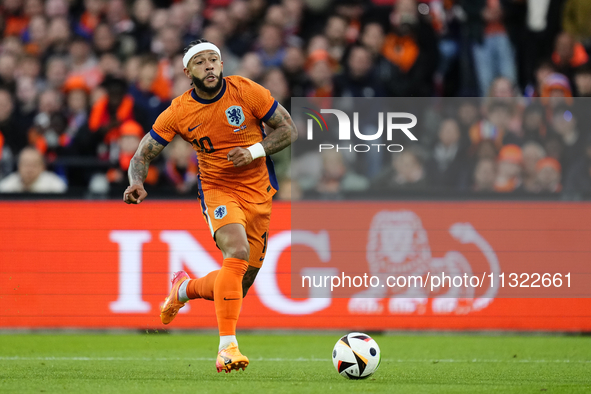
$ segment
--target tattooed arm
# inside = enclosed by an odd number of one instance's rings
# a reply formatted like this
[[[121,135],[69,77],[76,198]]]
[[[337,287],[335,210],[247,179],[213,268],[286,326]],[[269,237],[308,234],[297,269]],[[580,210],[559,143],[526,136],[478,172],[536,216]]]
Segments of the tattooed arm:
[[[144,136],[130,163],[128,174],[130,185],[125,191],[123,200],[128,204],[138,204],[147,197],[147,193],[143,187],[143,183],[148,173],[150,162],[163,150],[164,146],[151,137],[149,133]]]
[[[297,130],[290,115],[284,107],[279,103],[274,113],[266,123],[268,125],[273,129],[262,142],[263,147],[265,150],[266,155],[270,155],[279,152],[288,146],[297,139],[298,135]]]
[[[266,123],[273,129],[264,139],[261,143],[267,156],[278,152],[285,148],[297,139],[298,135],[297,130],[290,115],[282,105],[278,104],[274,113]],[[228,155],[228,160],[232,161],[236,167],[250,164],[253,161],[251,153],[246,149],[242,148],[233,148]]]

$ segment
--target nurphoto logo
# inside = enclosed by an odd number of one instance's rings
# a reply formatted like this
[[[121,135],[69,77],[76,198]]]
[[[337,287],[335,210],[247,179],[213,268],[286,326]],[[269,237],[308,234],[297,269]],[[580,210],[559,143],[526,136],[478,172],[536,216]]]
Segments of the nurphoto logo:
[[[304,113],[312,118],[307,120],[307,140],[314,140],[314,120],[322,132],[328,132],[328,126],[323,114],[332,114],[336,116],[338,123],[338,141],[352,141],[351,129],[355,137],[362,141],[376,141],[381,139],[384,131],[384,117],[386,120],[386,141],[392,141],[394,131],[401,131],[412,141],[417,141],[416,136],[409,130],[417,125],[417,117],[411,113],[403,112],[378,112],[378,126],[377,131],[373,134],[364,134],[359,131],[359,112],[353,112],[353,127],[351,127],[351,122],[349,117],[344,111],[336,109],[320,109],[320,113],[312,108],[306,107],[302,107],[310,112]],[[394,153],[403,151],[403,146],[399,144],[371,143],[352,144],[344,145],[325,143],[319,144],[319,152],[333,149],[337,151],[345,150],[350,152],[352,151],[362,153],[373,151],[379,152],[383,150]],[[411,122],[400,123],[401,119],[406,119]]]

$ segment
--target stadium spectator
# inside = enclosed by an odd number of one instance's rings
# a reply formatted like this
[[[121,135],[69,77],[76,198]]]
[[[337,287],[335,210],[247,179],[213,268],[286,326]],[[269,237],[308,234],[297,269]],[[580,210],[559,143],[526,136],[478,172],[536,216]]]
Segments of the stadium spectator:
[[[8,90],[0,88],[0,131],[4,138],[4,144],[10,148],[13,154],[17,154],[26,144],[26,131],[23,131],[19,126],[17,122],[17,116],[15,110],[15,105],[14,100],[11,94]]]
[[[566,0],[564,7],[562,25],[564,31],[570,35],[576,40],[583,43],[587,49],[591,48],[591,27],[589,22],[591,19],[591,3],[584,0]]]
[[[85,79],[79,76],[74,76],[69,78],[66,81],[63,88],[66,95],[66,107],[65,112],[68,120],[67,133],[72,139],[78,136],[78,133],[83,129],[87,128],[89,109],[89,89]]]
[[[522,149],[523,157],[523,187],[525,191],[532,192],[538,192],[538,170],[537,165],[545,156],[545,150],[538,142],[530,141],[523,145]]]
[[[578,97],[591,97],[591,62],[585,63],[587,64],[582,65],[575,70],[574,78],[576,95]]]
[[[494,160],[489,158],[482,158],[477,162],[473,172],[473,183],[472,190],[476,192],[495,192],[496,169],[496,165]]]
[[[495,77],[504,76],[515,83],[517,79],[517,74],[514,50],[508,36],[504,18],[504,9],[509,1],[497,0],[461,0],[460,3],[467,15],[466,27],[470,41],[480,94],[485,95]]]
[[[508,104],[502,101],[495,100],[488,103],[486,118],[475,124],[470,128],[469,133],[472,146],[472,150],[483,140],[490,140],[494,142],[497,149],[500,149],[501,147],[506,141],[511,114],[511,109]]]
[[[173,188],[179,194],[186,194],[190,192],[197,183],[198,177],[198,169],[196,156],[192,146],[180,138],[176,138],[168,145],[168,149],[164,151],[165,159],[162,172],[163,184]]]
[[[34,78],[24,76],[17,79],[16,103],[15,119],[19,129],[24,130],[28,130],[32,124],[38,108],[38,97],[39,93]]]
[[[284,10],[285,23],[282,25],[283,27],[286,38],[286,42],[290,45],[301,45],[302,38],[300,37],[304,34],[303,27],[304,3],[302,0],[282,0],[282,6]]]
[[[22,1],[13,0],[11,1],[4,1],[2,5],[4,17],[4,36],[15,35],[20,35],[26,28],[27,24],[29,21],[29,17],[22,12]]]
[[[567,77],[559,73],[552,73],[545,78],[542,84],[541,99],[542,104],[546,106],[551,113],[547,115],[550,119],[551,115],[552,109],[558,105],[566,103],[567,104],[572,104],[572,99],[573,95],[570,83]]]
[[[80,36],[73,38],[69,50],[70,70],[69,77],[75,76],[79,76],[83,78],[88,88],[92,89],[99,85],[103,78],[102,72],[98,66],[98,59],[93,55],[90,43],[85,39]]]
[[[95,54],[100,57],[104,53],[118,53],[118,43],[115,35],[113,31],[111,26],[105,23],[101,23],[97,25],[92,36],[93,40],[93,49]]]
[[[282,64],[286,51],[283,42],[283,33],[281,27],[269,24],[265,24],[260,29],[258,43],[259,48],[257,52],[262,61],[263,67],[278,67]]]
[[[88,38],[92,37],[104,14],[106,3],[101,0],[84,0],[84,11],[75,25],[74,29],[75,33],[84,37]]]
[[[483,101],[487,104],[494,102],[502,102],[507,104],[507,108],[509,112],[509,117],[505,129],[507,132],[507,138],[503,143],[520,143],[515,141],[519,141],[519,130],[521,130],[522,116],[525,106],[524,102],[520,97],[517,87],[506,77],[501,76],[495,78],[491,84],[489,92],[489,97]]]
[[[37,15],[32,17],[28,25],[27,29],[23,32],[22,37],[23,37],[22,41],[24,45],[24,49],[26,53],[37,56],[43,56],[45,53],[49,42],[47,38],[47,31],[48,27],[46,18],[41,15]]]
[[[543,60],[538,63],[533,72],[534,72],[533,82],[529,83],[524,90],[524,95],[527,97],[538,97],[542,96],[542,92],[545,79],[550,75],[556,72],[554,65],[551,60]]]
[[[342,198],[342,193],[351,192],[359,192],[367,190],[371,183],[364,177],[348,170],[342,153],[335,150],[328,150],[321,153],[322,161],[322,166],[321,177],[316,187],[316,190],[322,198]]]
[[[220,9],[216,10],[215,16],[212,14],[212,22],[225,30],[225,35],[227,39],[226,43],[231,52],[238,56],[244,56],[248,51],[252,50],[256,40],[255,25],[253,17],[253,12],[249,8],[254,2],[247,3],[246,1],[238,0],[231,3],[227,10]]]
[[[133,22],[133,26],[130,32],[131,37],[133,37],[135,46],[135,52],[140,54],[149,52],[152,39],[153,39],[153,32],[150,25],[150,19],[155,7],[151,0],[135,0],[132,5],[131,17]]]
[[[576,161],[567,173],[564,191],[567,197],[579,199],[584,196],[588,198],[591,196],[591,136],[587,135],[584,148],[585,154]]]
[[[287,81],[283,72],[280,68],[270,68],[265,74],[262,79],[262,85],[268,87],[271,94],[277,101],[285,107],[289,109],[290,103],[290,95],[289,86]]]
[[[119,77],[123,77],[124,75],[122,64],[118,57],[112,53],[105,53],[100,56],[98,64],[101,75],[110,75]]]
[[[115,77],[107,76],[101,85],[106,89],[106,95],[95,102],[91,109],[88,122],[90,133],[84,144],[86,146],[85,150],[96,152],[100,158],[104,160],[109,158],[109,151],[116,155],[117,151],[116,146],[119,135],[119,128],[123,122],[132,119],[141,122],[146,119],[145,117],[134,104],[133,98],[127,92],[128,88],[125,80]],[[143,128],[148,129],[149,125]]]
[[[535,102],[526,107],[523,113],[522,130],[522,140],[524,143],[531,142],[543,143],[547,139],[548,133],[548,127],[546,123],[545,109],[537,102]]]
[[[249,52],[244,55],[237,71],[237,74],[245,77],[255,81],[258,81],[261,77],[264,71],[264,68],[260,56],[255,52]]]
[[[430,179],[430,186],[434,188],[459,189],[463,171],[466,166],[464,149],[461,143],[461,138],[459,125],[455,119],[451,118],[442,121],[438,132],[438,140],[432,151],[432,155],[426,166],[428,179]]]
[[[364,26],[360,36],[360,44],[370,51],[373,58],[374,67],[373,71],[380,82],[385,86],[395,77],[396,67],[387,59],[381,53],[384,43],[385,37],[385,33],[381,24],[377,22],[370,22]]]
[[[45,3],[45,15],[51,18],[60,16],[61,17],[68,17],[68,4],[66,0],[47,0]]]
[[[68,63],[65,57],[58,56],[54,56],[49,58],[47,62],[47,66],[45,74],[45,89],[52,89],[61,90],[64,83],[67,77],[69,72],[69,68]]]
[[[9,53],[0,54],[0,85],[8,89],[12,92],[14,92],[16,87],[16,82],[15,78],[17,63],[17,57]]]
[[[546,43],[554,42],[557,35],[561,29],[561,8],[563,4],[563,0],[527,0],[526,21],[526,28],[523,42],[527,45],[522,45],[523,55],[523,70],[525,75],[526,83],[532,85],[535,83],[535,70],[540,63],[551,56],[552,48]]]
[[[494,185],[495,191],[503,193],[514,192],[522,189],[523,157],[521,147],[510,144],[503,147],[499,152],[497,164],[497,173]]]
[[[42,154],[34,148],[27,147],[20,152],[18,160],[18,171],[4,178],[0,183],[0,193],[64,193],[67,189],[66,183],[59,177],[53,173],[45,170],[45,165]]]
[[[434,80],[434,75],[437,69],[439,55],[436,35],[432,27],[418,12],[416,0],[397,0],[390,16],[391,30],[385,39],[382,54],[387,59],[396,67],[394,76],[388,85],[390,95],[398,97],[408,97],[412,96],[423,97],[428,97],[433,94]]]
[[[537,174],[537,193],[558,193],[562,191],[561,178],[561,166],[557,160],[553,158],[544,158],[539,161],[536,166]]]
[[[41,93],[39,97],[39,102],[38,111],[33,120],[33,124],[27,131],[27,136],[28,144],[34,147],[40,152],[46,156],[46,159],[51,161],[56,158],[55,150],[59,145],[59,138],[51,124],[52,116],[57,113],[62,109],[63,101],[62,95],[56,90],[49,89]]]
[[[283,60],[282,67],[284,74],[287,79],[292,97],[304,97],[304,87],[307,77],[304,69],[305,61],[305,57],[302,49],[294,46],[286,48],[286,54]]]
[[[163,101],[167,101],[171,99],[172,80],[174,73],[173,68],[175,56],[182,52],[182,46],[181,33],[177,28],[170,26],[164,26],[159,32],[152,44],[152,50],[159,55],[158,75],[154,82],[152,89],[155,94]]]
[[[109,0],[106,5],[105,13],[106,21],[113,29],[114,33],[119,36],[125,33],[129,33],[133,28],[133,23],[129,15],[126,3],[122,0]]]
[[[305,92],[306,97],[336,97],[340,95],[334,83],[333,74],[337,66],[337,64],[327,51],[320,49],[316,49],[309,56],[306,63],[306,68],[309,79]]]
[[[61,16],[59,17],[55,17],[50,20],[47,31],[47,45],[45,56],[64,56],[68,54],[69,47],[70,43],[71,33],[70,27],[67,18]]]
[[[154,93],[152,89],[155,81],[158,75],[158,61],[155,57],[147,55],[140,60],[139,73],[136,82],[131,85],[129,89],[129,93],[134,101],[134,105],[141,109],[146,118],[144,122],[148,127],[153,124],[158,116],[167,108],[170,103],[169,101],[162,101],[160,97]]]
[[[480,121],[479,100],[477,99],[465,99],[460,101],[456,100],[452,100],[451,102],[456,112],[456,116],[460,130],[462,143],[466,145],[470,143],[469,134],[472,127]]]
[[[347,29],[348,23],[345,17],[338,15],[332,15],[327,19],[324,34],[328,41],[328,48],[326,48],[330,56],[338,62],[340,62],[345,52],[347,44]]]
[[[412,190],[415,191],[426,190],[429,184],[427,180],[427,175],[424,166],[424,161],[417,149],[406,149],[401,152],[392,155],[391,166],[387,168],[372,181],[372,189],[378,191]]]
[[[110,188],[114,195],[118,195],[120,190],[125,188],[128,183],[128,180],[126,175],[130,165],[131,160],[139,144],[145,133],[143,127],[135,121],[130,119],[122,122],[119,128],[117,145],[118,156],[111,160],[112,166],[105,175],[111,187]],[[145,183],[152,186],[158,183],[159,179],[159,172],[154,165],[150,165]]]
[[[377,77],[374,71],[373,59],[370,51],[366,48],[359,45],[354,45],[350,50],[347,57],[347,66],[342,74],[335,77],[335,81],[336,89],[342,97],[383,97],[387,95],[383,85]]]
[[[552,127],[554,131],[560,138],[564,148],[560,162],[563,170],[566,174],[575,160],[583,155],[584,144],[584,140],[578,128],[577,120],[572,111],[572,107],[562,104],[554,108],[552,119]]]
[[[513,82],[509,78],[502,76],[498,76],[492,81],[488,92],[488,96],[494,98],[500,98],[507,99],[514,98],[520,96]]]
[[[439,40],[438,48],[440,57],[439,64],[435,76],[436,86],[438,95],[449,96],[454,96],[459,89],[459,82],[460,76],[458,75],[461,51],[461,33],[460,14],[457,6],[454,1],[431,0],[429,12],[432,16],[432,24],[438,36]]]
[[[39,80],[41,73],[41,65],[40,60],[36,57],[31,55],[25,54],[20,57],[16,71],[18,78],[24,77],[28,77],[33,79],[36,84],[40,82]]]
[[[562,32],[555,40],[554,51],[552,55],[552,60],[558,73],[565,75],[569,79],[571,87],[574,85],[574,73],[577,67],[581,66],[589,61],[589,57],[582,44],[576,41],[573,36],[566,32]]]

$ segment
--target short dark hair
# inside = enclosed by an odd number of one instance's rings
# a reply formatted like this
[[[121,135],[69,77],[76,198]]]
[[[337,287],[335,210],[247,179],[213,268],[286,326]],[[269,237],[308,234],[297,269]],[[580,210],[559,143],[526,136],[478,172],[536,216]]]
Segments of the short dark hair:
[[[183,50],[183,56],[193,47],[196,45],[203,43],[209,43],[209,41],[203,38],[202,38],[191,41]]]

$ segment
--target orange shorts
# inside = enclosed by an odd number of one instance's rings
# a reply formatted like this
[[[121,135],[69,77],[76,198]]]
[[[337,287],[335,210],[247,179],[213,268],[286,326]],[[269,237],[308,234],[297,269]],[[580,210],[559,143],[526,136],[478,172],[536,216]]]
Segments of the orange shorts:
[[[272,202],[272,198],[262,203],[256,203],[248,202],[241,198],[238,194],[230,193],[217,189],[213,189],[206,191],[202,191],[203,199],[200,201],[204,217],[214,238],[217,230],[227,224],[234,223],[238,223],[243,225],[246,231],[248,241],[250,246],[249,265],[259,268],[262,266],[267,247],[268,235]]]

